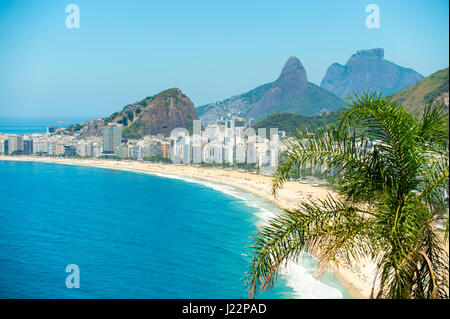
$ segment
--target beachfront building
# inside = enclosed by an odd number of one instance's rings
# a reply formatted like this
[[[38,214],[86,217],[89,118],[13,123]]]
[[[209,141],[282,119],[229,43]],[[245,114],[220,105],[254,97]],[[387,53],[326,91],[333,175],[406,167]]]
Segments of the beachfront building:
[[[179,163],[188,164],[192,163],[197,164],[201,163],[218,164],[227,163],[232,165],[248,163],[257,165],[261,167],[276,166],[278,162],[279,150],[278,152],[279,135],[277,130],[271,130],[270,135],[271,139],[267,139],[265,130],[259,131],[257,136],[253,129],[246,129],[242,126],[236,127],[236,122],[234,118],[230,120],[225,120],[223,126],[219,123],[210,124],[201,135],[195,133],[192,137],[182,134],[176,135],[171,137],[171,160],[175,163]]]
[[[249,142],[251,143],[247,143],[247,163],[257,163],[257,154],[256,143],[254,142]]]
[[[92,150],[92,156],[97,158],[102,156],[103,148],[102,140],[100,139],[95,139],[97,140],[93,141]]]
[[[246,146],[245,141],[244,141],[239,138],[239,140],[237,139],[235,146],[234,144],[233,159],[233,163],[240,164],[245,163],[246,161]]]
[[[91,156],[91,152],[89,142],[87,142],[83,140],[82,140],[78,142],[77,143],[75,147],[76,151],[76,154],[82,157],[89,157]]]
[[[191,149],[190,136],[184,135],[177,136],[171,136],[170,153],[170,158],[174,163],[183,164],[190,164],[192,160],[191,159]]]
[[[168,143],[165,141],[163,136],[145,136],[139,140],[128,140],[127,143],[122,143],[122,149],[125,150],[121,152],[121,158],[126,158],[136,160],[147,160],[151,158],[159,157],[163,158],[167,158],[168,147]]]
[[[223,154],[224,162],[231,164],[235,163],[234,162],[233,158],[234,160],[235,142],[235,137],[225,137],[225,141],[223,150]]]
[[[56,144],[56,153],[58,156],[65,155],[65,143],[62,141],[58,141]]]
[[[38,139],[34,139],[33,142],[33,154],[42,153],[47,153],[47,144],[45,140]]]
[[[64,154],[68,156],[72,156],[76,155],[76,149],[74,145],[64,145]]]
[[[57,141],[55,140],[48,140],[47,143],[47,154],[50,156],[58,156],[56,148],[57,150],[56,144],[57,146]]]
[[[115,154],[121,158],[126,159],[128,158],[128,148],[126,143],[121,143],[121,146],[117,149]],[[103,154],[105,154],[104,152]]]
[[[7,155],[9,154],[8,147],[9,140],[5,137],[0,137],[0,155]]]
[[[8,146],[9,154],[18,153],[23,152],[23,137],[20,135],[9,135],[8,140]]]
[[[108,155],[114,155],[122,157],[121,145],[122,135],[122,125],[113,123],[109,123],[106,127],[103,128],[103,154]]]
[[[29,138],[24,138],[23,143],[23,154],[26,155],[32,155],[33,153],[33,140]]]
[[[102,156],[102,144],[101,139],[97,138],[89,138],[85,139],[82,139],[77,142],[75,146],[76,154],[82,157],[94,157],[96,158]],[[63,144],[63,152],[64,150],[64,146],[67,146],[67,142],[65,143],[60,143]]]
[[[170,151],[170,143],[166,142],[164,142],[158,146],[162,147],[161,148],[163,158],[165,158],[165,159],[169,157]]]
[[[142,153],[140,152],[139,151],[139,146],[136,144],[129,144],[127,148],[128,150],[128,158],[136,160],[139,159],[139,153]]]
[[[0,135],[0,153],[7,154],[20,149],[25,155],[70,156],[91,157],[96,158],[106,155],[110,156],[114,155],[124,159],[141,160],[157,160],[163,158],[170,158],[174,163],[185,164],[195,164],[208,163],[221,164],[226,163],[231,165],[240,164],[254,164],[260,167],[277,167],[279,153],[278,144],[280,137],[278,131],[269,133],[270,138],[267,140],[265,131],[258,130],[258,136],[252,128],[246,128],[243,120],[232,116],[219,123],[209,124],[203,131],[194,129],[194,134],[190,135],[186,129],[182,129],[167,137],[160,134],[156,136],[145,136],[138,140],[122,140],[122,125],[111,123],[102,128],[103,137],[88,137],[72,134],[48,134],[48,133],[19,136],[11,134]]]

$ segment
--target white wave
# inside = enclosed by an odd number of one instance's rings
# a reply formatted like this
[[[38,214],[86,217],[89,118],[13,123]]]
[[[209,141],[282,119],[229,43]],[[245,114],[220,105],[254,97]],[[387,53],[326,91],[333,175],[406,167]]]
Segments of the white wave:
[[[279,272],[281,276],[285,279],[286,285],[294,290],[294,297],[301,299],[339,299],[343,298],[342,292],[338,289],[330,286],[315,278],[314,275],[317,269],[315,266],[309,267],[307,265],[306,258],[315,258],[308,254],[306,252],[297,262],[291,261],[281,268]],[[259,219],[256,226],[260,226],[264,224],[281,212],[281,210],[273,204],[262,198],[254,201],[249,205],[258,209],[255,213],[255,216]]]
[[[215,190],[245,201],[248,200],[244,197],[240,196],[240,191],[234,187],[221,184],[203,180],[199,179],[181,176],[159,173],[155,173],[151,172],[149,174],[161,177],[163,177],[175,179],[182,180],[186,182],[198,184],[206,186]]]
[[[285,278],[287,286],[291,287],[294,291],[295,297],[301,299],[339,299],[343,298],[342,292],[338,289],[327,285],[314,277],[314,273],[315,269],[309,269],[305,268],[300,260],[298,263],[290,262],[280,270],[280,274]]]

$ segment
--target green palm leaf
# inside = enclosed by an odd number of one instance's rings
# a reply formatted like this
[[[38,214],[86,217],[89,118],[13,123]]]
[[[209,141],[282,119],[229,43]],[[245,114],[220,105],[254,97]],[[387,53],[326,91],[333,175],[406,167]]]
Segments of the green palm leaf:
[[[278,168],[273,181],[273,195],[290,177],[293,171],[306,167],[319,167],[323,170],[335,169],[339,177],[338,182],[339,198],[330,197],[324,201],[304,203],[297,210],[285,211],[260,229],[252,241],[252,260],[247,276],[250,297],[272,286],[281,266],[291,260],[297,260],[304,250],[316,254],[321,265],[369,256],[376,261],[380,276],[376,296],[380,298],[448,298],[448,257],[442,247],[435,223],[440,220],[446,220],[446,237],[448,237],[448,217],[444,216],[448,185],[448,113],[442,105],[428,105],[421,116],[413,114],[375,92],[365,93],[350,100],[350,105],[341,112],[338,127],[325,126],[312,132],[299,130],[295,139],[287,142],[287,150],[281,155]]]

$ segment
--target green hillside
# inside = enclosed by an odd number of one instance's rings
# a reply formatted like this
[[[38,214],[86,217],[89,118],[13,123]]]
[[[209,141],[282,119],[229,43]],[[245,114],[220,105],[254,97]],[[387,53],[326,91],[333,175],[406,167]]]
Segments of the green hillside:
[[[300,114],[284,113],[274,113],[270,115],[257,123],[252,127],[256,129],[261,128],[265,128],[268,130],[271,128],[278,128],[279,131],[285,131],[287,136],[290,137],[294,137],[297,131],[303,128],[309,130],[313,128],[322,127],[324,123],[327,124],[332,125],[336,123],[338,119],[338,111],[332,111],[334,112],[325,113],[321,115],[309,116],[304,115]]]
[[[417,112],[421,112],[428,103],[437,101],[442,102],[448,106],[449,78],[449,68],[447,68],[436,72],[429,76],[397,93],[391,95],[392,100],[401,104],[410,110]]]
[[[228,109],[229,105],[233,105],[237,101],[239,105],[242,105],[241,109],[239,114],[235,114],[245,118],[249,110],[250,105],[255,103],[272,87],[272,83],[266,83],[251,90],[247,92],[224,100],[220,102],[200,106],[196,109],[198,114],[202,115],[215,108],[221,108],[224,116],[229,110]]]
[[[343,100],[329,91],[325,90],[310,82],[308,82],[308,88],[305,93],[296,95],[279,106],[272,109],[271,112],[282,113],[290,113],[301,114],[309,116],[315,115],[321,112],[327,112],[337,110],[342,108],[344,104]]]

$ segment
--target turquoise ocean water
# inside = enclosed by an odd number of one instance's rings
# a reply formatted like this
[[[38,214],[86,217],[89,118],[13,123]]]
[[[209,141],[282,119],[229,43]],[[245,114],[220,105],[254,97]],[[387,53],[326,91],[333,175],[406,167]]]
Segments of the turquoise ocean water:
[[[86,118],[71,118],[65,119],[64,123],[59,123],[57,118],[0,118],[0,133],[9,134],[24,134],[41,133],[45,133],[48,126],[55,126],[65,128],[73,124],[78,124],[83,122],[87,120]]]
[[[27,162],[0,161],[0,298],[247,298],[247,292],[243,280],[248,266],[250,237],[261,223],[278,209],[271,202],[228,186],[194,180],[80,166]],[[348,298],[348,292],[331,273],[325,273],[319,281],[313,277],[316,267],[314,260],[306,255],[299,263],[281,275],[274,289],[258,296],[264,298]],[[68,275],[65,271],[68,264],[77,264],[80,270],[80,288],[67,289],[65,282]]]

